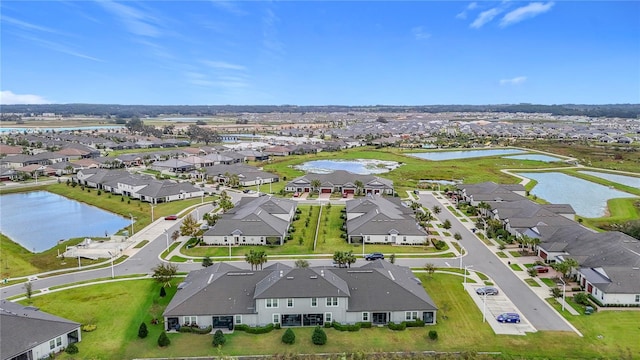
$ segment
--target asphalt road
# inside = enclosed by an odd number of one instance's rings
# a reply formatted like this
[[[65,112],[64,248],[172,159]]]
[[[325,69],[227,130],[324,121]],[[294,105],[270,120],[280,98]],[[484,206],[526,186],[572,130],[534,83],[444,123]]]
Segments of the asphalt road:
[[[494,280],[517,308],[519,312],[525,316],[536,329],[541,330],[564,331],[574,331],[563,318],[542,299],[535,294],[528,285],[515,275],[511,269],[505,264],[479,239],[452,214],[431,194],[420,194],[419,203],[431,210],[436,204],[443,209],[436,217],[441,221],[449,220],[452,226],[449,232],[453,234],[457,232],[463,236],[460,242],[467,252],[463,259],[463,266],[473,266],[473,270],[484,273]],[[449,259],[449,264],[453,266],[459,266],[459,264],[453,264]]]

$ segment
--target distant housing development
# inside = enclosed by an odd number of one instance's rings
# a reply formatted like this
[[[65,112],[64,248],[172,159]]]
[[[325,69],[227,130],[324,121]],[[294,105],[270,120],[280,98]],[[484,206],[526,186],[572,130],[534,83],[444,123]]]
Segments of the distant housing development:
[[[425,289],[409,268],[398,266],[384,261],[378,260],[357,268],[330,268],[325,267],[293,268],[278,262],[262,270],[256,271],[242,270],[226,263],[218,263],[204,269],[191,272],[180,286],[178,291],[163,313],[166,330],[175,330],[182,326],[193,326],[232,329],[237,325],[262,326],[269,324],[279,324],[284,327],[313,326],[334,322],[349,324],[363,322],[379,325],[419,320],[428,325],[436,323],[437,308]]]
[[[337,170],[328,174],[319,174],[309,173],[293,180],[286,185],[285,191],[290,192],[306,193],[317,190],[322,193],[358,194],[363,191],[366,194],[393,194],[393,181],[372,175],[361,175],[342,170]],[[317,189],[314,186],[314,181],[319,181],[319,185]]]

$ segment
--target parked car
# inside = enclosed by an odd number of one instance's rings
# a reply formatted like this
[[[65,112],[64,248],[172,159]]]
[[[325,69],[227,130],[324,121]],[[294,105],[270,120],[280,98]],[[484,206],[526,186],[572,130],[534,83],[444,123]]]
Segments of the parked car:
[[[538,265],[537,265],[533,267],[536,271],[538,273],[548,273],[549,271],[549,267]]]
[[[384,259],[384,255],[383,254],[378,252],[373,252],[375,253],[366,254],[365,256],[365,260],[370,261],[381,259]]]
[[[475,290],[478,295],[497,295],[499,292],[497,288],[488,286],[486,287],[481,287]]]
[[[503,323],[520,323],[520,318],[519,314],[515,313],[503,313],[499,315],[496,318],[497,321]]]
[[[178,218],[178,216],[176,215],[168,215],[170,216],[166,216],[165,219],[166,220],[177,220]]]

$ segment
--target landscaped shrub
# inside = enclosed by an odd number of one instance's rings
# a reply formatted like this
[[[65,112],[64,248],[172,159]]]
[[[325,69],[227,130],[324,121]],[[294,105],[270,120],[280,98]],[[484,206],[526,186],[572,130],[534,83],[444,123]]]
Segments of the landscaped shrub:
[[[181,326],[178,331],[182,333],[186,333],[205,334],[209,334],[212,330],[212,326],[209,326],[204,328],[200,328],[196,326]]]
[[[167,333],[163,331],[160,335],[157,342],[160,347],[165,347],[169,345],[170,344],[170,340],[166,334]]]
[[[320,326],[316,326],[312,335],[312,342],[316,345],[322,345],[326,344],[327,340],[327,337],[325,332]]]
[[[574,294],[574,301],[579,304],[587,306],[588,305],[590,305],[588,297],[586,294],[581,292],[581,293]]]
[[[402,322],[398,324],[397,324],[393,322],[389,322],[388,325],[389,329],[399,331],[405,330],[407,326],[406,322]]]
[[[214,334],[212,344],[215,347],[222,346],[226,341],[226,339],[222,331],[221,330],[217,330]]]
[[[408,327],[424,327],[425,325],[424,321],[423,321],[419,319],[415,319],[417,320],[405,322],[407,328]]]
[[[361,327],[361,323],[351,324],[344,324],[344,325],[334,321],[334,322],[331,323],[331,326],[335,329],[339,331],[348,331],[352,332],[359,331]]]
[[[295,334],[291,328],[290,328],[286,330],[281,339],[282,342],[286,344],[294,344],[295,342]]]
[[[138,333],[138,337],[143,339],[147,337],[148,333],[148,330],[146,324],[143,322],[142,322],[139,327]]]
[[[269,324],[263,327],[249,327],[248,325],[244,324],[238,324],[240,325],[236,325],[234,329],[238,331],[244,331],[251,334],[263,334],[268,333],[274,330],[275,326],[273,324]]]
[[[359,324],[361,328],[370,328],[372,327],[372,323],[370,322],[359,322],[361,323],[357,323]]]
[[[160,297],[165,297],[166,295],[166,291],[164,287],[165,286],[161,287],[160,292]]]
[[[428,332],[428,336],[430,340],[435,341],[438,339],[438,334],[436,330],[431,330]]]
[[[75,343],[71,343],[73,344],[70,344],[66,347],[65,352],[68,354],[77,354],[79,351]]]
[[[81,327],[81,330],[85,332],[91,332],[97,329],[97,325],[93,324],[86,324]]]

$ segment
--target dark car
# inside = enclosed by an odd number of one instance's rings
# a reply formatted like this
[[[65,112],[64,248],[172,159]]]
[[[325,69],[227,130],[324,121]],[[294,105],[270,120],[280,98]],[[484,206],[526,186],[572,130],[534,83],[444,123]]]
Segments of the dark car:
[[[549,267],[538,265],[537,265],[533,267],[536,271],[538,273],[548,273],[549,271]]]
[[[178,216],[176,215],[168,215],[170,216],[166,216],[165,219],[166,220],[177,220],[178,218]]]
[[[505,313],[498,315],[496,318],[497,321],[503,323],[520,323],[520,318],[519,314],[515,313]]]
[[[370,261],[381,259],[384,259],[384,255],[383,254],[378,252],[373,252],[375,253],[372,253],[365,255],[365,260]]]
[[[499,292],[497,288],[488,286],[486,287],[481,287],[475,290],[478,295],[497,295]]]

